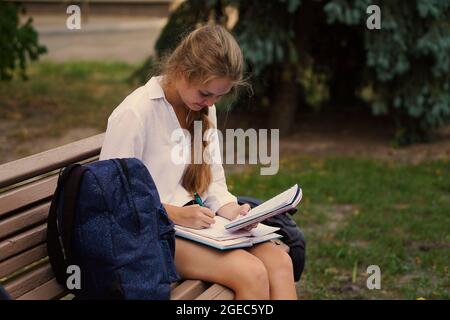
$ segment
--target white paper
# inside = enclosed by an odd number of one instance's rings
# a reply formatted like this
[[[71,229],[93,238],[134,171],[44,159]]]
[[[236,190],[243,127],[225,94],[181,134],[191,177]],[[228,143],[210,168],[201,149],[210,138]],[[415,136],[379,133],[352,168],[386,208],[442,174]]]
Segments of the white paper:
[[[250,231],[239,230],[235,232],[231,232],[225,229],[225,225],[231,221],[221,216],[214,216],[215,222],[210,228],[200,229],[195,229],[176,225],[176,228],[209,238],[217,240],[227,240],[245,237],[259,237],[279,230],[279,228],[269,226],[262,224],[258,224],[258,226]]]

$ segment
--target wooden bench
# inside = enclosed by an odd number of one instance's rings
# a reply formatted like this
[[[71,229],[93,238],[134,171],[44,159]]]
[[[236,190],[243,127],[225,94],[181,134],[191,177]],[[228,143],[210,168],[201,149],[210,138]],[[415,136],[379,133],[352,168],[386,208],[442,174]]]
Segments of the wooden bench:
[[[52,196],[55,189],[60,169],[72,163],[88,163],[98,160],[104,137],[104,133],[47,151],[8,163],[0,165],[0,282],[13,299],[26,300],[71,299],[72,295],[63,287],[57,283],[48,260],[46,246],[46,221]],[[226,300],[235,298],[233,291],[221,285],[195,280],[184,280],[172,285],[171,299],[204,300],[219,299]],[[282,244],[286,250],[288,247]]]

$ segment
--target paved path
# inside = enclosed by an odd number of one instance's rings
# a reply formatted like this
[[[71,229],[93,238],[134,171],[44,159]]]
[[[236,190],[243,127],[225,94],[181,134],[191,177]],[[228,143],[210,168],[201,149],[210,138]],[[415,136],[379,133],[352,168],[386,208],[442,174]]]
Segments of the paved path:
[[[48,53],[41,56],[41,60],[61,61],[80,60],[124,61],[131,63],[139,63],[154,52],[154,44],[166,22],[168,18],[121,16],[92,16],[82,21],[80,30],[69,30],[66,26],[67,14],[47,16],[41,15],[33,17],[33,23],[39,34],[39,41],[47,47]]]

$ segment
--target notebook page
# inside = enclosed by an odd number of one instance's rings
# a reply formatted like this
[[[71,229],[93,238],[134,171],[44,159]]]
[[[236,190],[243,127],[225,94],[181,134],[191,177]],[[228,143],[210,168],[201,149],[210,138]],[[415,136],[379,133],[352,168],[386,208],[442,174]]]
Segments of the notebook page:
[[[268,200],[260,205],[249,211],[249,213],[241,218],[238,219],[244,218],[248,216],[259,214],[276,210],[290,203],[295,196],[297,188],[297,184],[291,188]]]
[[[250,231],[239,230],[235,232],[232,232],[225,229],[224,225],[230,222],[229,220],[219,216],[215,216],[216,223],[209,228],[201,229],[195,229],[176,225],[176,228],[202,236],[221,241],[245,237],[258,237],[266,235],[279,230],[279,228],[266,225],[261,223],[255,228]]]
[[[243,217],[239,219],[232,221],[226,225],[226,229],[231,232],[236,232],[245,227],[253,223],[261,222],[270,217],[275,215],[279,213],[285,212],[296,207],[302,198],[302,190],[296,184],[297,190],[296,188],[294,197],[292,201],[282,206],[275,210],[269,210],[265,212],[261,212],[256,215],[249,216],[249,215]]]
[[[229,220],[220,216],[214,216],[215,223],[208,228],[202,229],[195,229],[187,227],[177,225],[177,228],[193,233],[206,237],[219,240],[233,239],[247,236],[251,236],[251,233],[246,231],[240,230],[233,233],[225,229],[225,225],[230,222]]]
[[[214,245],[218,247],[224,247],[238,244],[247,243],[251,243],[248,238],[239,238],[221,241],[212,239],[207,237],[203,237],[197,234],[194,234],[184,230],[180,229],[176,229],[176,234],[190,239],[197,240],[204,243],[208,243]]]

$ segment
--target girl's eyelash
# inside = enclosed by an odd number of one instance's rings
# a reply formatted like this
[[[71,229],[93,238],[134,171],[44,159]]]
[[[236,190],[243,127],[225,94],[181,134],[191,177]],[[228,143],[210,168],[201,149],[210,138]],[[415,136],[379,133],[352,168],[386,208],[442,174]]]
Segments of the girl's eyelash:
[[[199,92],[200,94],[205,97],[211,96],[211,94],[207,94],[200,91]],[[224,95],[218,95],[220,96],[216,96],[219,98],[220,98]]]

